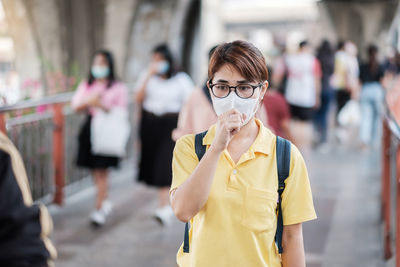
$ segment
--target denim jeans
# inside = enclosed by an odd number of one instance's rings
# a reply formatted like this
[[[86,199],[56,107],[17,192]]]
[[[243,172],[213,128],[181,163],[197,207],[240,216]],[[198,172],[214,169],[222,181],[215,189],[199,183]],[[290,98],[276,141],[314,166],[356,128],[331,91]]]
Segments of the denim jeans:
[[[381,133],[381,124],[383,109],[383,100],[384,96],[383,89],[379,82],[372,82],[370,83],[366,83],[362,86],[361,97],[360,96],[361,114],[362,116],[360,128],[360,135],[361,141],[365,144],[369,145],[374,144],[378,141]]]

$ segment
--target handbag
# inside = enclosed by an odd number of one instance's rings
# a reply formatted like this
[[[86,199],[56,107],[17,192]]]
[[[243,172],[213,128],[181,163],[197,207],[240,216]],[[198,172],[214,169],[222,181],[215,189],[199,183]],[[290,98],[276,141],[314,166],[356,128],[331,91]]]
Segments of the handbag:
[[[339,113],[338,116],[338,121],[340,125],[345,127],[350,126],[356,126],[360,124],[361,118],[361,114],[360,107],[358,102],[354,100],[349,100],[345,105]]]
[[[117,107],[106,112],[102,110],[98,110],[91,122],[91,145],[92,153],[96,155],[111,156],[122,157],[126,155],[126,147],[130,134],[130,127],[128,111],[123,108]]]

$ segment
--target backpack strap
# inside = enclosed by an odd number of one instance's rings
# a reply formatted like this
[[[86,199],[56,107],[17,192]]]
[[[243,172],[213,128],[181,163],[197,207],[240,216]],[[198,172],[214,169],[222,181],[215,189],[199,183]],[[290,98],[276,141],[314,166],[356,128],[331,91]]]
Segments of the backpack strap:
[[[285,188],[285,180],[289,175],[290,170],[291,148],[291,143],[287,140],[278,136],[276,138],[276,156],[278,175],[278,193],[277,216],[278,216],[277,223],[277,227],[275,237],[275,241],[277,245],[280,255],[283,251],[282,245],[283,223],[282,209],[281,205],[282,199],[282,194]]]
[[[203,145],[203,139],[207,133],[209,131],[206,131],[195,135],[195,152],[198,158],[199,162],[200,162],[206,151],[206,147],[207,146]],[[183,248],[183,252],[185,253],[189,253],[189,225],[188,221],[185,225],[184,241]]]

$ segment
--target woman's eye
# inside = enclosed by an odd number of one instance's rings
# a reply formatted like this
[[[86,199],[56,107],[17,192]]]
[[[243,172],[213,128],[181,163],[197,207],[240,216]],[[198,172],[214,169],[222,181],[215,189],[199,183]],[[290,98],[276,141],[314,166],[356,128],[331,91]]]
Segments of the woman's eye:
[[[225,85],[217,85],[214,87],[218,90],[221,90],[222,91],[227,89],[227,86]]]
[[[252,87],[248,85],[242,85],[238,86],[238,89],[241,91],[248,91],[252,89]]]

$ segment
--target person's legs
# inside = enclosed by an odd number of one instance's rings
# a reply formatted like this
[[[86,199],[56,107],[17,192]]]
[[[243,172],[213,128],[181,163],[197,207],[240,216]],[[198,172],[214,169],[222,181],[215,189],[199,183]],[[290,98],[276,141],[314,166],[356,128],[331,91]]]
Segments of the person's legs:
[[[108,170],[106,169],[97,169],[93,170],[93,176],[96,186],[97,189],[96,202],[95,206],[96,210],[100,210],[102,207],[103,202],[108,196]]]
[[[369,92],[368,88],[364,88],[362,91],[360,100],[361,112],[362,118],[361,116],[360,134],[360,138],[362,143],[365,148],[370,144],[371,140],[372,129],[373,119],[373,106],[370,100],[369,96]]]
[[[383,113],[383,103],[384,99],[383,92],[382,88],[378,85],[374,89],[373,95],[371,100],[373,108],[373,115],[371,139],[371,144],[376,145],[379,141],[381,134],[382,115]]]
[[[169,205],[169,192],[170,188],[168,187],[162,187],[158,189],[158,207],[161,208],[165,207],[165,206]]]
[[[327,141],[327,133],[328,129],[327,118],[330,105],[331,97],[331,93],[328,89],[321,92],[321,105],[315,117],[316,128],[319,134],[319,143],[326,143]]]
[[[104,205],[106,201],[105,201],[108,195],[108,186],[107,182],[108,178],[108,169],[93,169],[92,173],[94,181],[96,186],[97,192],[96,196],[95,211],[91,213],[90,218],[91,222],[95,225],[100,226],[106,223],[106,217],[111,211],[111,203],[108,203],[107,209],[104,209]]]

